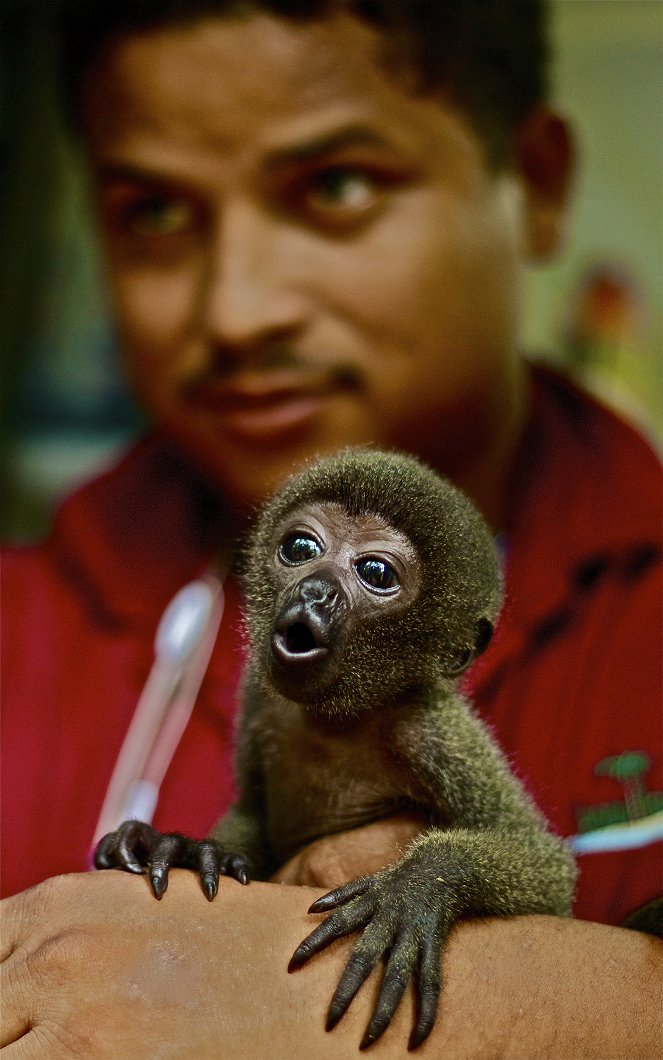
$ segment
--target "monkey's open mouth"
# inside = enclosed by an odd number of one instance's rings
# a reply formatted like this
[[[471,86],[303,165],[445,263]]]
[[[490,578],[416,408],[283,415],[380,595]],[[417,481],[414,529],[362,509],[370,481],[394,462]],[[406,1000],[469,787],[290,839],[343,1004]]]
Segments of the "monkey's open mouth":
[[[283,629],[275,632],[272,637],[272,650],[276,657],[283,663],[311,662],[325,657],[329,651],[328,647],[317,639],[314,632],[306,622],[296,620]]]
[[[318,645],[309,627],[303,622],[296,622],[285,632],[285,643],[288,650],[294,654],[305,653],[319,646]]]

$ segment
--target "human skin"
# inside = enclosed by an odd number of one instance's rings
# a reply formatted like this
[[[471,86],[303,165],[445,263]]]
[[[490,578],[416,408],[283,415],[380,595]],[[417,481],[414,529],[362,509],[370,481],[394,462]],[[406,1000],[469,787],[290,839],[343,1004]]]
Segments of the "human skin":
[[[376,975],[365,985],[340,1024],[330,1034],[324,1031],[324,1015],[350,945],[345,939],[295,973],[287,974],[287,959],[311,923],[305,910],[320,890],[255,883],[245,887],[223,878],[215,903],[207,903],[193,875],[177,869],[162,903],[154,901],[145,879],[115,872],[57,877],[2,903],[2,1043],[7,1058],[167,1058],[235,1056],[277,1060],[352,1056],[357,1049],[376,993]],[[543,917],[468,922],[454,930],[443,960],[443,991],[437,1023],[419,1056],[546,1058],[655,1058],[663,1045],[660,1016],[663,993],[663,943],[648,936],[593,924]],[[385,1035],[370,1050],[377,1057],[404,1057],[414,1009],[409,992]]]
[[[494,524],[501,523],[507,475],[527,411],[516,337],[522,260],[553,251],[563,222],[569,158],[562,123],[546,110],[539,109],[513,149],[513,165],[495,174],[486,165],[482,143],[463,113],[437,99],[416,96],[375,58],[381,43],[376,33],[347,14],[300,26],[259,14],[245,20],[205,20],[188,29],[166,28],[119,42],[93,71],[84,94],[83,118],[98,194],[110,289],[130,372],[142,405],[194,456],[237,509],[254,505],[313,453],[328,454],[343,444],[376,444],[415,452],[468,490]],[[545,153],[546,178],[535,156]]]

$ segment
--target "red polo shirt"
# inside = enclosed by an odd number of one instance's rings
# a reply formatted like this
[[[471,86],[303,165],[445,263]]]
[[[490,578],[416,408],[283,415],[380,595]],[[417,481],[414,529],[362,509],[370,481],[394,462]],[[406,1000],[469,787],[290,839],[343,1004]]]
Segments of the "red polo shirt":
[[[663,860],[660,819],[663,814],[661,670],[661,470],[651,449],[623,422],[555,374],[538,368],[533,373],[533,411],[513,478],[511,514],[505,540],[507,602],[495,641],[468,679],[477,706],[508,753],[514,767],[558,832],[604,850],[581,854],[576,915],[612,923],[663,889]],[[222,504],[167,440],[157,435],[140,442],[113,470],[78,491],[59,509],[50,539],[37,548],[8,550],[3,567],[2,893],[9,894],[59,872],[83,870],[106,788],[140,691],[151,667],[154,631],[164,608],[176,591],[206,568],[223,533]],[[237,589],[229,582],[221,632],[195,708],[162,787],[155,826],[204,835],[232,798],[231,747],[236,685],[242,662]]]

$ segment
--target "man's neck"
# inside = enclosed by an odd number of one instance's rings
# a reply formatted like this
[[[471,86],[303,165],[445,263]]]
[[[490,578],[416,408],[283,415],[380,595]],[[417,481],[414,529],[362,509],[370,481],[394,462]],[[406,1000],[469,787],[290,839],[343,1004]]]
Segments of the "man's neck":
[[[530,411],[530,392],[527,366],[522,362],[516,368],[509,394],[509,413],[502,418],[501,428],[492,435],[490,444],[485,446],[477,459],[460,470],[453,480],[477,505],[495,533],[503,532],[508,522],[511,486],[514,466]]]

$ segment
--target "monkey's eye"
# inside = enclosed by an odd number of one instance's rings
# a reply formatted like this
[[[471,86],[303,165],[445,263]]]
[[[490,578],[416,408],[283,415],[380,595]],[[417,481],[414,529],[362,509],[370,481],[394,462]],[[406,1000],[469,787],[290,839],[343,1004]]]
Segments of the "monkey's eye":
[[[383,560],[373,557],[368,557],[356,563],[355,567],[360,578],[370,589],[380,592],[396,591],[400,585],[397,575],[390,565]]]
[[[279,558],[288,565],[299,565],[318,557],[322,552],[322,547],[314,537],[300,533],[292,533],[285,538],[278,549]]]

